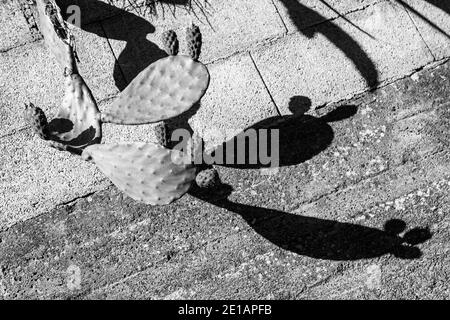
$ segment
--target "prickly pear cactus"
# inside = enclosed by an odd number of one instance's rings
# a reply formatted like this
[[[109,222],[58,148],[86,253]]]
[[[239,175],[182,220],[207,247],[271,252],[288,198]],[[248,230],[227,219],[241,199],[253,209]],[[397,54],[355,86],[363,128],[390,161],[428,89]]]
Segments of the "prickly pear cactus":
[[[197,185],[201,188],[210,189],[215,187],[219,185],[220,184],[220,180],[218,172],[213,168],[209,168],[204,170],[203,170],[198,173],[195,180]]]
[[[205,65],[187,56],[169,56],[153,63],[138,75],[119,96],[112,104],[109,112],[102,115],[102,121],[128,125],[152,123],[157,122],[178,116],[188,110],[201,99],[208,87],[210,79],[209,73]]]
[[[168,55],[177,55],[179,50],[179,44],[178,39],[176,33],[172,30],[167,30],[169,31],[165,31],[162,35],[162,38],[163,46]]]
[[[193,60],[197,61],[198,60],[201,53],[202,41],[202,35],[198,26],[192,24],[192,26],[187,28],[186,35],[186,39],[188,46],[189,54]]]
[[[65,95],[63,101],[55,118],[50,122],[49,127],[50,135],[52,140],[75,148],[81,149],[91,144],[100,143],[102,134],[100,118],[100,112],[93,96],[83,79],[79,74],[67,74],[65,84]],[[58,147],[55,144],[53,146]]]
[[[26,105],[25,114],[25,118],[35,131],[42,139],[49,140],[49,145],[62,151],[68,151],[77,154],[81,154],[81,150],[85,147],[92,144],[100,143],[102,135],[100,117],[100,113],[91,92],[79,74],[66,74],[65,91],[65,95],[63,101],[55,118],[48,123],[45,114],[40,108],[36,108],[33,104]]]
[[[59,8],[54,0],[36,0],[39,17],[39,28],[44,37],[45,42],[48,47],[59,63],[64,68],[68,68],[72,70],[76,69],[75,60],[75,54],[73,46],[74,43],[73,38],[67,25],[63,19]]]
[[[25,120],[33,129],[36,134],[41,138],[45,140],[49,139],[48,126],[47,118],[41,108],[36,107],[31,103],[29,104],[25,104],[25,112],[24,116]]]
[[[160,123],[159,123],[154,127],[154,131],[156,139],[159,145],[160,145],[166,148],[169,147],[170,143],[169,129],[166,123],[164,121]]]
[[[185,164],[181,161],[183,154],[175,150],[169,150],[155,144],[149,143],[131,143],[129,144],[97,144],[89,146],[83,151],[82,156],[84,160],[92,160],[107,177],[121,190],[133,199],[149,204],[156,205],[161,205],[168,204],[179,198],[187,192],[192,182],[195,178],[195,168],[190,164]]]

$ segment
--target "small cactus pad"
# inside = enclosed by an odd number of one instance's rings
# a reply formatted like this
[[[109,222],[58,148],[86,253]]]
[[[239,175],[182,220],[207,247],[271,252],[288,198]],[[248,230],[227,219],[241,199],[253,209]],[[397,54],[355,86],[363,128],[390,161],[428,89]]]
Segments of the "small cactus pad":
[[[40,108],[36,107],[31,103],[29,105],[25,104],[25,110],[24,117],[26,121],[33,129],[36,134],[41,138],[45,140],[49,139],[48,130],[48,124],[47,119],[44,113]]]
[[[139,74],[118,97],[112,104],[108,113],[102,114],[102,121],[128,125],[135,124],[144,124],[157,122],[171,118],[181,114],[188,110],[196,103],[200,100],[208,88],[210,77],[206,66],[193,60],[188,56],[170,56],[156,61]]]
[[[89,146],[83,151],[82,156],[84,160],[93,160],[100,170],[121,190],[133,199],[152,205],[159,205],[168,204],[179,198],[187,192],[192,182],[195,178],[195,167],[190,164],[185,164],[181,161],[183,153],[175,150],[170,150],[152,143],[131,143],[129,144],[98,144]]]
[[[61,15],[60,10],[54,0],[37,0],[37,6],[39,17],[39,28],[44,37],[46,44],[61,66],[65,68],[75,69],[75,55],[72,44],[72,36],[66,24]]]
[[[179,50],[179,42],[176,33],[172,30],[167,30],[169,31],[165,31],[162,35],[162,38],[163,46],[168,55],[177,55]]]
[[[211,189],[219,185],[220,184],[220,180],[219,175],[216,169],[212,168],[208,168],[199,172],[196,177],[196,184],[201,188]]]
[[[187,28],[186,33],[186,39],[188,47],[189,53],[189,54],[193,60],[197,61],[198,60],[201,53],[202,41],[202,35],[198,26],[192,24],[192,26]]]
[[[72,147],[81,149],[91,144],[100,142],[102,133],[101,130],[100,113],[91,92],[80,75],[76,74],[71,74],[66,77],[65,90],[65,96],[56,118],[51,121],[49,125],[50,134],[52,140]]]
[[[163,120],[163,122],[159,123],[154,127],[154,131],[156,139],[159,145],[160,145],[166,148],[170,145],[169,129],[167,125]]]

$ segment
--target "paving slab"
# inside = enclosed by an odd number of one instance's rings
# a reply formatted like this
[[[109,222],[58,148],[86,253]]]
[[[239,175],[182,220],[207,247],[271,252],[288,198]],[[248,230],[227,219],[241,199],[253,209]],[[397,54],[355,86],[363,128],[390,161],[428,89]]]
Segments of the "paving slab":
[[[244,50],[262,41],[283,35],[285,31],[283,24],[275,8],[270,0],[251,0],[247,1],[231,0],[216,0],[205,2],[203,8],[193,4],[192,10],[181,9],[173,11],[162,11],[160,8],[158,16],[136,10],[102,22],[103,26],[121,66],[128,80],[133,79],[139,71],[164,55],[162,48],[161,36],[163,32],[172,29],[178,33],[181,53],[187,53],[187,45],[185,39],[185,30],[192,22],[200,26],[203,38],[202,54],[200,60],[206,63],[228,56],[236,52]]]
[[[325,1],[319,0],[273,0],[278,10],[289,33],[293,33],[310,26],[321,23],[327,20],[334,19],[338,17],[343,16],[351,12],[362,10],[367,7],[385,0],[347,0],[349,1],[329,0]]]
[[[42,40],[16,48],[0,54],[0,84],[2,109],[0,116],[1,121],[0,136],[9,134],[25,126],[25,121],[21,115],[25,102],[32,102],[42,109],[50,119],[55,115],[63,96],[63,69],[58,65]],[[77,51],[80,59],[79,68],[81,74],[92,91],[97,101],[113,96],[119,92],[114,80],[112,72],[115,60],[106,39],[97,37],[74,28],[74,34],[77,38]],[[118,82],[124,82],[123,78],[118,78]]]
[[[234,56],[229,59],[207,65],[211,75],[210,87],[201,101],[200,107],[194,115],[190,118],[189,122],[193,130],[205,140],[206,148],[210,149],[224,142],[231,136],[238,133],[253,124],[265,119],[278,115],[277,111],[251,59],[248,54],[244,54]]]
[[[1,159],[0,212],[0,228],[4,229],[20,221],[34,217],[53,208],[56,204],[66,202],[90,192],[97,191],[105,188],[108,184],[103,175],[98,171],[94,165],[86,163],[79,157],[71,155],[67,152],[61,152],[49,147],[39,138],[32,133],[31,129],[27,129],[1,139],[2,153]]]
[[[152,207],[135,202],[112,187],[12,226],[0,233],[0,250],[3,296],[7,298],[157,298],[161,299],[220,298],[290,299],[309,297],[329,297],[324,294],[327,283],[337,283],[344,290],[354,284],[361,288],[359,296],[378,297],[365,287],[369,276],[370,286],[377,286],[379,270],[391,270],[392,288],[399,288],[401,276],[394,270],[402,263],[410,269],[417,268],[424,275],[430,263],[425,263],[448,237],[441,233],[444,228],[448,203],[449,175],[448,149],[434,151],[433,147],[447,142],[448,109],[445,103],[432,104],[440,90],[431,90],[433,86],[442,87],[448,67],[421,71],[420,75],[358,99],[385,99],[386,110],[379,106],[380,113],[402,128],[401,133],[408,128],[414,138],[416,125],[423,136],[423,144],[431,144],[431,150],[415,140],[423,154],[372,176],[305,203],[297,203],[298,191],[310,188],[298,174],[300,165],[292,165],[281,169],[277,175],[270,176],[266,185],[257,179],[257,170],[242,170],[230,168],[219,168],[226,182],[237,188],[225,199],[223,194],[186,196],[169,206]],[[443,120],[423,129],[418,117],[433,118],[434,112]],[[244,184],[226,171],[244,172],[244,178],[254,179],[248,185]],[[435,280],[440,283],[446,280],[445,275],[429,273],[422,284]],[[393,95],[404,95],[405,106],[392,99]],[[355,117],[367,122],[368,109]],[[404,245],[402,237],[415,241],[417,245]],[[410,238],[407,231],[419,232],[418,238]],[[440,285],[434,292],[438,296],[445,293]],[[380,121],[374,112],[370,115],[375,123]],[[425,111],[419,108],[420,101],[424,101]],[[441,135],[441,141],[429,140]],[[370,151],[363,149],[356,157]],[[344,281],[342,275],[353,275]],[[433,234],[429,240],[428,227]],[[443,87],[441,95],[448,91]]]
[[[185,129],[188,120],[188,128],[203,137],[207,148],[211,149],[225,141],[231,136],[239,132],[245,128],[264,119],[274,117],[278,114],[248,54],[241,54],[225,60],[209,64],[208,68],[211,78],[209,88],[198,106],[194,106],[192,110],[168,122],[172,130],[179,126]],[[120,126],[106,124],[104,134],[105,142],[130,141],[142,141],[155,142],[153,131],[154,125]],[[101,104],[100,109],[106,112],[111,104],[112,98]]]
[[[238,195],[232,195],[229,201],[206,204],[189,196],[170,206],[150,207],[132,201],[113,188],[36,218],[33,223],[19,224],[2,233],[1,251],[4,282],[9,298],[76,298],[88,294],[85,298],[245,298],[295,298],[316,284],[339,273],[352,261],[357,265],[360,259],[377,259],[382,256],[396,254],[397,238],[389,236],[382,231],[385,223],[391,219],[404,220],[409,230],[428,226],[434,210],[419,218],[409,210],[409,194],[388,199],[393,203],[402,203],[396,207],[387,202],[365,210],[368,218],[362,221],[357,217],[350,218],[349,209],[341,220],[329,220],[330,216],[314,217],[310,215],[301,216],[278,210],[260,207],[258,197],[254,197],[252,202],[244,204]],[[422,245],[414,249],[404,247],[402,259],[416,259]],[[413,194],[415,201],[428,200],[427,189],[418,189]],[[339,206],[346,196],[341,194],[340,200],[328,202],[330,207]],[[70,270],[77,270],[79,278],[73,277]]]
[[[1,144],[5,146],[5,152],[1,162],[7,163],[12,156],[23,161],[15,162],[15,166],[5,166],[2,170],[4,177],[4,201],[2,210],[6,216],[2,222],[3,227],[11,225],[15,222],[35,216],[59,204],[72,199],[106,187],[109,183],[93,166],[85,164],[77,159],[63,154],[52,160],[55,152],[44,145],[44,143],[33,138],[34,143],[25,143],[32,130],[28,130],[11,135],[0,140]],[[201,133],[206,130],[210,132],[231,130],[240,131],[251,123],[257,122],[264,118],[276,115],[276,111],[259,77],[248,55],[234,57],[231,61],[225,61],[209,66],[212,78],[210,88],[196,114],[191,119],[193,129]],[[106,124],[103,131],[105,143],[130,142],[155,142],[153,125],[131,126],[121,126]],[[13,191],[6,186],[15,181],[28,181],[31,177],[43,186],[30,189],[27,184],[17,184],[19,189]],[[107,110],[114,98],[103,100],[99,107],[101,111]],[[220,135],[213,135],[217,139],[212,143],[219,144],[225,139]],[[21,213],[16,215],[8,215],[9,208],[13,208],[12,212]],[[80,59],[83,59],[83,51],[80,50]],[[234,75],[240,75],[237,82]],[[248,92],[254,93],[249,99]],[[220,100],[223,104],[217,105]],[[16,116],[16,112],[10,116]],[[42,166],[42,170],[37,169]]]
[[[329,281],[303,293],[300,298],[314,299],[447,299],[449,294],[448,277],[448,255],[449,247],[447,243],[449,219],[447,214],[450,203],[448,197],[450,185],[448,179],[442,179],[414,192],[393,201],[398,206],[393,206],[390,202],[381,204],[371,210],[369,220],[376,219],[389,215],[394,217],[402,211],[402,218],[407,222],[426,226],[432,234],[432,238],[419,246],[423,254],[420,259],[412,260],[401,260],[391,256],[387,256],[374,261],[364,261],[357,265],[349,266],[340,274],[334,277]],[[401,233],[411,232],[411,227]]]
[[[282,166],[270,175],[261,167],[230,166],[218,168],[223,180],[235,189],[227,199],[219,193],[212,195],[187,195],[172,205],[157,207],[140,204],[125,196],[108,182],[93,166],[74,156],[48,148],[26,128],[10,129],[0,140],[4,152],[0,164],[0,256],[0,296],[6,299],[29,298],[95,299],[128,298],[188,299],[229,298],[257,299],[445,297],[448,293],[447,250],[448,228],[450,116],[449,93],[450,64],[435,65],[373,92],[350,100],[316,109],[301,92],[291,91],[295,96],[290,105],[299,118],[285,115],[281,120],[253,63],[260,50],[253,50],[252,56],[244,52],[208,65],[212,76],[211,88],[190,120],[191,127],[206,137],[209,147],[223,142],[222,132],[234,134],[249,126],[279,126],[282,130]],[[109,66],[96,72],[95,50],[105,50],[106,37],[91,22],[78,36],[87,46],[80,51],[85,58],[85,71],[96,90],[101,90],[103,82],[120,87]],[[105,142],[128,141],[154,141],[152,126],[121,126],[105,125]],[[42,43],[38,42],[29,50],[14,49],[0,55],[8,63],[15,61],[26,63]],[[420,233],[415,245],[405,245],[403,240],[414,227]],[[388,220],[406,228],[397,234],[387,233],[385,228]],[[114,97],[114,93],[104,96],[99,108],[106,111]],[[8,82],[2,79],[0,88],[11,97],[15,96]],[[395,8],[386,9],[390,18],[397,12],[403,22],[403,15]],[[14,123],[14,111],[9,114],[2,112],[2,118]],[[384,4],[380,3],[352,14],[362,14]],[[12,79],[16,70],[3,68]],[[34,59],[45,58],[42,48]],[[94,77],[110,70],[108,77]],[[426,226],[432,234],[429,240]],[[123,64],[118,71],[126,70]]]
[[[398,2],[403,4],[410,14],[421,35],[437,60],[450,56],[450,26],[448,22],[450,19],[450,4],[448,1],[436,0],[418,1],[420,0],[402,0]]]
[[[0,28],[0,32],[2,36],[0,40],[0,52],[25,44],[25,43],[33,41],[34,39],[32,32],[31,32],[23,13],[17,5],[18,4],[8,1],[2,1],[0,4],[0,21],[2,21]]]
[[[274,197],[270,185],[281,180],[289,187],[279,191],[279,197],[283,198],[292,194],[297,196],[286,210],[291,210],[300,204],[309,202],[338,189],[378,175],[394,167],[423,159],[430,155],[448,149],[448,114],[450,96],[449,69],[448,63],[431,69],[418,72],[411,77],[393,83],[364,96],[325,107],[300,117],[284,116],[282,122],[269,128],[279,130],[279,150],[281,167],[272,175],[264,174],[264,166],[256,165],[227,165],[223,174],[239,189],[251,188],[251,192],[261,194],[269,206],[276,206],[278,201]],[[292,108],[300,113],[305,111],[305,99],[298,97],[292,101]],[[302,186],[294,187],[299,179],[303,182]],[[296,166],[295,173],[288,169],[292,165]],[[261,123],[251,126],[257,128]]]
[[[62,14],[64,18],[74,17],[72,15],[78,11],[81,13],[79,21],[82,25],[87,25],[120,14],[124,11],[130,10],[131,8],[130,2],[126,0],[97,0],[93,1],[89,0],[56,0],[56,2],[59,6]],[[38,17],[35,0],[13,0],[22,3],[28,3],[30,7],[30,12],[36,20]]]
[[[41,40],[32,44],[19,47],[0,54],[0,78],[1,104],[0,117],[1,121],[0,132],[1,137],[25,126],[25,121],[21,115],[24,107],[24,103],[32,102],[43,110],[51,118],[57,112],[57,108],[63,96],[63,82],[62,71],[51,56],[49,52]]]
[[[373,35],[373,39],[341,18],[306,29],[299,34],[290,35],[260,50],[252,51],[255,62],[278,107],[283,114],[290,114],[288,107],[289,99],[296,94],[308,97],[312,102],[313,107],[340,100],[363,91],[376,84],[404,76],[434,60],[403,6],[390,2],[382,2],[345,16],[354,24]]]
[[[120,74],[114,73],[114,67],[116,63],[116,59],[111,49],[100,24],[95,23],[90,25],[91,32],[87,32],[76,27],[71,28],[75,37],[77,54],[80,60],[79,65],[79,71],[91,89],[96,100],[99,101],[115,96],[120,92],[119,88],[125,83],[125,78]]]

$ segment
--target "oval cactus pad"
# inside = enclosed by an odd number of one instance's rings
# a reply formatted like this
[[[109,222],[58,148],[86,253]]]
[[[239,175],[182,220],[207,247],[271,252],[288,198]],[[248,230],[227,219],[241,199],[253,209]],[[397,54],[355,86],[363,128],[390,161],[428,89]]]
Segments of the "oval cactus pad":
[[[209,73],[205,65],[186,56],[169,56],[153,63],[138,75],[119,96],[113,103],[109,112],[102,115],[102,121],[120,124],[144,124],[157,122],[171,118],[183,113],[188,110],[201,99],[208,87],[210,78]]]
[[[196,170],[192,164],[187,164],[182,161],[183,155],[179,150],[170,150],[152,143],[130,143],[128,144],[98,144],[89,146],[83,151],[82,156],[85,160],[93,160],[100,170],[122,191],[135,200],[141,201],[147,204],[156,205],[161,205],[168,204],[179,198],[188,191],[192,182],[195,178]]]
[[[51,140],[76,148],[81,149],[91,144],[100,143],[102,135],[100,117],[100,113],[94,98],[90,90],[87,86],[82,77],[78,74],[73,74],[66,77],[65,90],[65,95],[57,115],[49,124],[49,131]]]
[[[71,34],[61,14],[60,9],[57,5],[54,0],[37,0],[37,8],[39,16],[39,28],[44,37],[45,42],[48,47],[59,63],[64,68],[68,68],[74,71],[75,65],[74,53],[73,51]]]

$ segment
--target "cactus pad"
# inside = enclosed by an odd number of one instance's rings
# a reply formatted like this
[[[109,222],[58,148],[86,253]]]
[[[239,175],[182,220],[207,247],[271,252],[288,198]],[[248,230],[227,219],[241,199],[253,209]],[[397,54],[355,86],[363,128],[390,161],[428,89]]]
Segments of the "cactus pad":
[[[75,148],[82,149],[88,145],[101,142],[101,133],[100,113],[91,92],[80,75],[76,74],[66,75],[65,92],[65,96],[57,115],[49,124],[49,128],[51,139],[55,142]]]
[[[205,188],[210,189],[215,187],[219,185],[220,184],[220,180],[219,175],[216,169],[213,168],[209,168],[199,172],[196,177],[196,184],[201,188]]]
[[[73,38],[65,22],[62,17],[60,10],[54,0],[37,0],[37,8],[39,16],[39,27],[42,34],[48,47],[59,63],[64,68],[69,68],[75,71],[75,53],[73,49]]]
[[[176,33],[172,30],[167,30],[169,31],[165,31],[162,35],[162,38],[163,46],[168,55],[177,55],[179,50],[179,44],[178,39]]]
[[[156,139],[159,145],[160,145],[166,148],[169,146],[170,142],[169,129],[166,123],[164,121],[160,123],[159,123],[154,127],[154,131]]]
[[[112,104],[108,113],[102,114],[102,121],[120,124],[144,124],[157,122],[171,118],[183,113],[188,110],[196,103],[200,100],[208,88],[210,77],[206,66],[193,60],[188,56],[170,56],[156,61],[139,74],[118,97]]]
[[[201,53],[202,41],[202,35],[198,26],[192,24],[192,26],[187,28],[186,35],[186,39],[188,46],[189,54],[193,60],[197,61],[198,60]]]
[[[41,138],[45,140],[49,139],[48,130],[48,124],[47,119],[44,113],[40,108],[36,107],[31,103],[29,105],[25,104],[25,112],[24,116],[26,121],[33,129],[36,134]]]
[[[180,160],[183,154],[179,151],[167,149],[152,143],[131,143],[129,144],[98,144],[89,146],[83,151],[82,156],[84,160],[93,160],[100,170],[121,190],[133,199],[154,205],[159,205],[168,204],[179,198],[187,192],[192,182],[195,178],[195,168],[190,164],[183,164]]]

